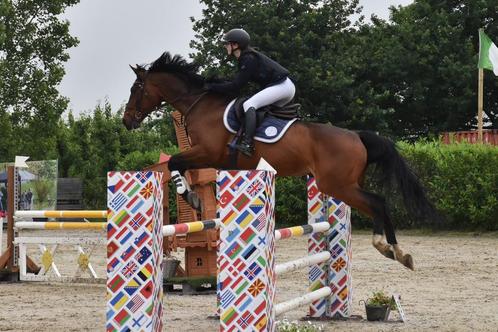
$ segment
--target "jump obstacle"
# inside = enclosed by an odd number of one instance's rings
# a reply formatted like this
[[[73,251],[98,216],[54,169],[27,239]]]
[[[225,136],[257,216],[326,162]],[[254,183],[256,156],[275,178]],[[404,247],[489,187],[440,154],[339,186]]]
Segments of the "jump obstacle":
[[[351,260],[349,208],[319,193],[312,179],[308,181],[308,225],[287,228],[270,232],[274,227],[273,205],[274,201],[274,175],[268,172],[256,171],[237,172],[219,172],[217,184],[219,219],[163,226],[154,234],[160,237],[195,232],[205,229],[221,228],[221,238],[218,258],[219,272],[218,293],[220,308],[220,322],[222,330],[243,330],[251,328],[270,331],[274,329],[275,316],[305,304],[310,304],[310,317],[348,317],[351,300],[351,287],[350,264]],[[154,261],[141,270],[136,267],[108,261],[108,293],[116,287],[116,278],[112,278],[109,271],[116,271],[123,289],[108,302],[108,328],[114,324],[121,330],[127,322],[133,322],[134,329],[138,326],[158,327],[160,319],[152,320],[148,323],[141,323],[146,315],[133,318],[130,312],[140,300],[128,293],[138,285],[131,286],[123,277],[123,270],[139,271],[140,276],[156,276],[151,279],[157,282],[154,300],[148,307],[147,315],[160,314],[162,309],[149,310],[161,305],[162,281],[160,265],[162,241],[156,240],[154,248],[138,250],[136,242],[126,250],[123,239],[150,237],[136,232],[118,241],[124,250],[120,257],[135,257],[134,265],[146,253],[153,253]],[[310,293],[279,304],[274,304],[275,276],[310,265]],[[273,253],[275,241],[310,234],[308,249],[310,256],[275,266]],[[109,221],[117,220],[123,223],[151,216],[151,211],[161,210],[160,189],[149,190],[156,199],[152,207],[137,219],[127,212],[88,211],[71,212],[74,218],[107,216]],[[102,230],[106,223],[16,222],[16,227],[26,229],[89,229]],[[23,211],[15,214],[17,218],[34,216],[69,217],[64,211]],[[232,267],[241,268],[241,261],[247,262],[236,279]],[[155,216],[152,220],[162,220],[155,211]],[[261,293],[267,294],[262,300]],[[123,308],[119,313],[115,308]],[[113,211],[111,204],[108,211]],[[150,286],[150,281],[144,284]],[[114,244],[113,249],[119,248]]]
[[[342,305],[339,314],[349,316],[350,298],[350,270],[346,271],[337,284],[329,283],[302,296],[279,304],[275,304],[275,282],[277,276],[304,266],[311,266],[310,274],[315,275],[311,287],[317,287],[317,269],[325,273],[330,266],[350,267],[349,263],[344,264],[337,245],[331,245],[335,250],[332,254],[326,250],[318,251],[317,247],[328,248],[320,242],[312,241],[310,246],[317,251],[313,255],[275,266],[274,255],[276,238],[280,239],[309,234],[320,240],[337,237],[338,231],[333,230],[329,221],[330,203],[328,199],[316,205],[323,196],[308,195],[315,200],[309,204],[315,217],[313,224],[274,231],[274,173],[267,171],[224,171],[217,174],[218,219],[189,225],[169,225],[170,234],[181,230],[193,232],[206,226],[220,229],[220,239],[218,251],[218,294],[221,331],[275,331],[275,316],[302,305],[310,304],[310,314],[317,316],[320,311],[324,317],[331,314],[331,308],[336,308],[336,295],[341,296]],[[161,221],[159,174],[151,172],[141,172],[126,176],[121,173],[109,173],[108,182],[108,283],[107,330],[140,329],[156,331],[162,329],[162,288],[160,247],[162,243]],[[138,199],[131,198],[126,189],[122,192],[116,187],[125,188],[135,187],[138,178],[149,179],[148,186],[138,190],[143,197]],[[349,218],[349,207],[337,214]],[[351,229],[341,222],[334,222],[344,230]],[[346,245],[351,235],[346,234],[346,241],[340,240]],[[312,231],[326,233],[320,237]],[[332,274],[335,278],[338,274],[336,268]],[[147,290],[144,295],[144,285]]]

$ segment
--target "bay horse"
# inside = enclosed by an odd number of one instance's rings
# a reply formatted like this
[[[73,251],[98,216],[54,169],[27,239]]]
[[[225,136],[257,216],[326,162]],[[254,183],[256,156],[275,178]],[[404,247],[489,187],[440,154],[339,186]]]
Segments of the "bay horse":
[[[342,201],[373,219],[373,245],[382,255],[398,261],[406,267],[414,270],[412,255],[403,252],[396,239],[394,228],[388,213],[385,198],[378,194],[366,191],[362,186],[366,169],[369,164],[376,164],[381,171],[381,181],[387,185],[394,179],[398,186],[408,212],[415,218],[432,219],[436,216],[435,209],[425,195],[425,191],[418,179],[398,152],[393,142],[388,139],[367,131],[354,132],[327,124],[300,121],[296,121],[276,144],[257,143],[253,157],[239,156],[236,169],[254,169],[261,157],[276,169],[278,176],[300,176],[312,174],[320,191]],[[167,51],[147,67],[141,66],[131,67],[136,75],[123,117],[123,122],[128,130],[137,129],[146,116],[166,102],[182,114],[192,147],[190,150],[173,155],[169,162],[169,168],[172,174],[178,174],[182,182],[184,172],[189,169],[209,168],[226,169],[229,165],[229,154],[227,145],[234,136],[226,130],[223,123],[223,113],[230,100],[227,96],[206,92],[203,88],[205,79],[197,73],[198,67],[177,55],[172,56]],[[174,181],[180,189],[182,183]],[[387,244],[383,237],[385,231]]]

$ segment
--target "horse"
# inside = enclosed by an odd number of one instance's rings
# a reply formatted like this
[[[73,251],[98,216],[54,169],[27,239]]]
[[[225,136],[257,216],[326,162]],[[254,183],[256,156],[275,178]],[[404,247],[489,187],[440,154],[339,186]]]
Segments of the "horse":
[[[389,216],[385,198],[379,194],[367,191],[363,187],[367,166],[374,164],[379,170],[380,180],[389,189],[391,181],[396,183],[402,195],[405,207],[412,217],[427,220],[434,219],[437,214],[433,205],[428,199],[418,178],[400,154],[391,140],[368,131],[351,131],[328,124],[300,121],[295,122],[278,142],[271,144],[256,142],[256,148],[252,157],[241,155],[236,162],[236,169],[254,169],[262,157],[277,170],[277,176],[294,176],[313,175],[320,191],[342,201],[373,219],[373,232],[372,245],[385,257],[395,260],[414,271],[414,263],[411,255],[403,252],[397,241],[393,224]],[[182,176],[186,170],[203,168],[234,169],[229,160],[227,145],[234,136],[225,129],[223,122],[224,111],[230,100],[229,96],[204,91],[206,79],[197,73],[199,67],[179,56],[165,52],[156,60],[147,66],[140,65],[130,66],[136,75],[123,116],[123,123],[128,130],[136,129],[149,114],[166,103],[181,113],[191,144],[191,149],[172,156],[168,165],[178,189],[183,185],[183,192],[191,193]],[[196,206],[195,199],[190,199],[191,204]],[[173,174],[178,174],[176,180]],[[387,243],[384,239],[385,232]]]

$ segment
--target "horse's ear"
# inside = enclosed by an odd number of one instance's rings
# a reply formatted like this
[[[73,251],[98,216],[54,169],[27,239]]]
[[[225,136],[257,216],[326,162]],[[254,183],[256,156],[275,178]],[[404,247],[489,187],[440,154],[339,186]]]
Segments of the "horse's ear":
[[[138,77],[139,75],[139,67],[137,64],[137,67],[133,67],[132,65],[129,65],[130,67]]]

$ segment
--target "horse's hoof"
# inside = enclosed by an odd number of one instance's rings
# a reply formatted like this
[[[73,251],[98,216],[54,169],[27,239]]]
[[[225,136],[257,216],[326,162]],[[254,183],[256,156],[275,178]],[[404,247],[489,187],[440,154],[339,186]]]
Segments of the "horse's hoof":
[[[402,259],[401,263],[406,267],[413,271],[414,271],[414,264],[412,256],[409,254],[405,254]]]
[[[384,251],[383,254],[385,257],[395,260],[395,256],[393,251],[391,250],[386,250],[388,251]]]
[[[201,213],[202,213],[202,203],[199,197],[194,191],[191,191],[187,193],[187,195],[186,200],[189,205],[198,212]]]

